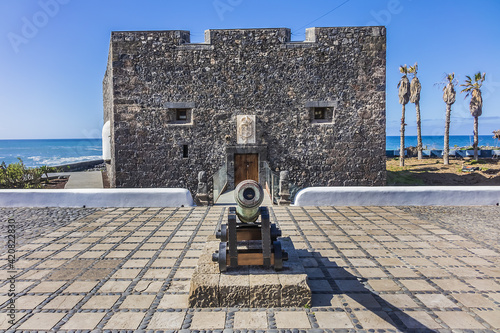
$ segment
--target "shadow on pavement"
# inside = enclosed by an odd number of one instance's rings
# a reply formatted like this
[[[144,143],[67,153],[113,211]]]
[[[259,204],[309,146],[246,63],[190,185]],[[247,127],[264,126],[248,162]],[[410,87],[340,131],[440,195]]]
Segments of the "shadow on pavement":
[[[430,332],[437,332],[410,316],[410,315],[372,291],[365,284],[368,280],[362,277],[356,276],[349,272],[344,268],[324,257],[319,252],[310,252],[306,250],[296,250],[299,256],[303,262],[308,276],[308,282],[313,292],[312,307],[335,306],[336,301],[334,299],[336,295],[341,295],[349,297],[352,301],[344,298],[342,306],[348,308],[348,313],[352,313],[352,310],[358,310],[365,309],[371,312],[399,330],[403,332],[425,331]],[[365,329],[361,323],[356,323],[356,329]],[[331,291],[325,284],[325,279],[331,288]],[[318,274],[317,269],[320,269],[322,274]]]

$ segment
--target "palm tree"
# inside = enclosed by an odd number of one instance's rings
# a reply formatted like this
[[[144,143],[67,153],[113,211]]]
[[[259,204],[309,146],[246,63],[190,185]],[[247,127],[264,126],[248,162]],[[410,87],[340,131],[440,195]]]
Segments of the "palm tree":
[[[410,67],[407,71],[413,75],[413,79],[411,80],[410,91],[411,91],[410,102],[415,104],[416,111],[417,129],[417,141],[418,159],[421,160],[422,158],[422,144],[421,129],[420,106],[419,102],[420,100],[421,85],[417,76],[418,66],[417,62],[415,65]]]
[[[405,130],[405,105],[409,102],[410,94],[410,83],[408,77],[407,78],[408,70],[407,65],[403,65],[405,66],[400,66],[399,70],[403,75],[400,80],[398,84],[399,91],[398,92],[399,99],[399,103],[402,104],[402,111],[401,126],[400,133],[401,131],[400,148],[400,167],[404,166],[404,148],[405,148],[404,144],[405,138],[404,134]]]
[[[446,79],[448,82],[444,88],[443,86],[443,99],[447,106],[446,109],[446,118],[445,129],[444,144],[443,161],[444,165],[449,165],[449,131],[450,127],[451,107],[454,103],[456,98],[456,93],[454,87],[458,82],[454,79],[454,73],[446,74]]]
[[[482,107],[483,103],[481,89],[483,83],[485,79],[485,73],[477,72],[474,76],[474,81],[470,76],[466,76],[466,82],[460,86],[466,87],[460,92],[466,92],[465,99],[471,94],[471,99],[469,107],[471,114],[474,118],[474,158],[477,162],[478,158],[478,117],[482,115]]]

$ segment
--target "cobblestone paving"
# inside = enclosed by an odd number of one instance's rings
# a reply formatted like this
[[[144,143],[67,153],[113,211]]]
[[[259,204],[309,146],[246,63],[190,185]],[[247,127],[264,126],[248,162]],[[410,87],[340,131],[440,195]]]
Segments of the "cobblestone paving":
[[[36,238],[45,233],[48,233],[73,221],[80,218],[91,214],[99,210],[98,209],[82,208],[0,208],[0,253],[4,253],[7,249],[7,238],[6,240],[8,220],[13,219],[16,226],[16,241],[19,246],[31,240]]]
[[[57,331],[86,330],[154,330],[192,332],[203,331],[308,332],[357,331],[362,332],[407,331],[500,331],[500,253],[431,219],[419,217],[396,207],[273,207],[271,211],[274,222],[279,224],[285,236],[290,236],[306,268],[313,295],[313,306],[309,308],[281,308],[261,309],[235,308],[187,309],[189,283],[207,236],[214,232],[218,223],[226,220],[226,207],[197,208],[133,209],[105,209],[69,223],[16,249],[16,296],[14,300],[17,320],[12,330],[52,330]],[[0,276],[0,329],[8,329],[9,281],[7,255],[2,255]]]
[[[500,250],[500,207],[496,206],[466,207],[449,207],[445,206],[433,207],[414,207],[399,207],[404,211],[426,220],[440,223],[444,227],[467,237],[473,238],[475,241],[482,242],[487,246],[495,247],[498,250]]]

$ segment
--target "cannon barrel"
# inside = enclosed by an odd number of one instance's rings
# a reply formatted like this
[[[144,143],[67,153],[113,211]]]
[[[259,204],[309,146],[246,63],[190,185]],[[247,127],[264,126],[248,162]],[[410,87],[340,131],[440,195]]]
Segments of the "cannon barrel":
[[[235,199],[237,204],[236,213],[239,218],[241,222],[248,223],[253,223],[258,219],[260,211],[260,205],[263,201],[264,197],[263,187],[257,182],[253,180],[246,180],[239,183],[236,188],[234,193]]]

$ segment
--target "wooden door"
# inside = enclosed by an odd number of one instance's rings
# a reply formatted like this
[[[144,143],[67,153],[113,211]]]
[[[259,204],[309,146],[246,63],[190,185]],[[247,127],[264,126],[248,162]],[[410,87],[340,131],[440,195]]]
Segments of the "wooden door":
[[[234,163],[235,168],[234,172],[235,178],[235,187],[242,181],[250,179],[259,182],[258,154],[234,154],[235,164]]]

